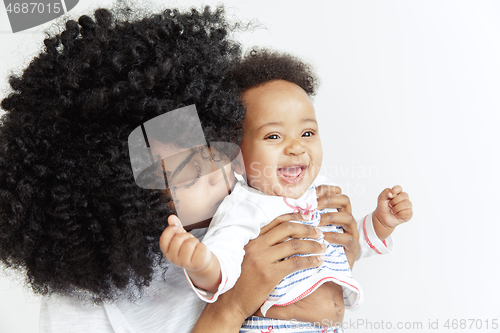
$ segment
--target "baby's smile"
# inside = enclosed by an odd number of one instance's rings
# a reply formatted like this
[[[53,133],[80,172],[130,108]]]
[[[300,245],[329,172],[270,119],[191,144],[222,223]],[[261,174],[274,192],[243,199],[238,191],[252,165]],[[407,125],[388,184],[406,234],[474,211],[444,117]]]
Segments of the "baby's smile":
[[[277,173],[278,177],[284,182],[288,184],[294,184],[300,182],[303,178],[305,174],[307,167],[308,166],[301,165],[297,165],[295,166],[290,166],[279,168],[278,167]]]

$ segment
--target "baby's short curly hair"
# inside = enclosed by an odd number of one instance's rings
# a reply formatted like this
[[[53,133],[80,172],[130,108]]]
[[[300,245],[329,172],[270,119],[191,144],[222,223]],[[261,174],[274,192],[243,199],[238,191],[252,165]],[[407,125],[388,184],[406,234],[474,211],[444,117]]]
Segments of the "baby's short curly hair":
[[[76,290],[86,291],[98,300],[114,298],[131,284],[141,288],[151,281],[154,266],[163,258],[157,240],[166,226],[166,217],[175,212],[166,204],[161,191],[145,190],[135,185],[129,158],[127,139],[132,130],[144,122],[168,111],[192,104],[196,105],[207,141],[227,141],[239,144],[244,111],[234,90],[223,82],[231,64],[240,54],[240,46],[229,37],[230,28],[221,9],[212,10],[208,7],[201,11],[182,12],[171,10],[139,19],[131,19],[125,11],[95,10],[93,18],[84,14],[77,21],[69,20],[62,32],[44,39],[45,48],[29,65],[20,76],[12,76],[9,81],[13,92],[0,103],[5,112],[0,125],[0,260],[4,265],[26,271],[29,285],[40,294],[56,293],[66,294]]]
[[[309,65],[293,55],[267,49],[254,48],[238,61],[231,70],[230,78],[237,87],[240,94],[251,88],[273,80],[284,80],[295,84],[299,86],[310,96],[315,95],[319,83],[316,75],[311,65]]]

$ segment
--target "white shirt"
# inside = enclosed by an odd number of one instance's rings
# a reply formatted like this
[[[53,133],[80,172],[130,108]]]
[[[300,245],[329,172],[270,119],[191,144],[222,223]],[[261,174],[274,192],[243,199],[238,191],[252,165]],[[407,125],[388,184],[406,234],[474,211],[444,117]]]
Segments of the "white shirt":
[[[184,276],[182,269],[174,265],[170,265],[167,269],[164,280],[159,271],[150,286],[144,288],[143,295],[135,300],[123,299],[112,302],[106,302],[96,306],[89,300],[82,299],[77,296],[60,296],[55,294],[42,300],[40,316],[40,333],[125,333],[190,332],[194,326],[206,304],[197,297],[192,291]],[[191,233],[200,238],[205,234],[207,228],[194,230]]]
[[[243,247],[251,240],[258,236],[262,227],[281,215],[294,212],[309,214],[309,221],[300,223],[316,226],[320,223],[320,215],[327,211],[316,211],[317,205],[316,187],[323,184],[335,185],[325,177],[319,175],[309,189],[298,199],[292,199],[276,196],[270,196],[250,187],[245,182],[238,182],[230,195],[226,197],[213,218],[203,242],[217,257],[221,266],[222,280],[216,293],[211,293],[198,289],[190,282],[195,292],[206,302],[215,302],[219,295],[232,288],[236,282],[241,272],[241,265],[244,255]],[[330,281],[341,285],[343,289],[345,308],[354,309],[363,303],[363,295],[361,287],[353,277],[342,246],[327,243],[324,239],[320,237],[319,242],[327,244],[326,259],[319,267],[295,272],[284,278],[272,292],[261,308],[264,317],[268,309],[274,305],[287,305],[296,302],[310,294],[323,284]],[[319,227],[324,232],[343,232],[342,228],[334,226]],[[375,251],[364,250],[367,256]],[[366,241],[362,246],[369,247]]]

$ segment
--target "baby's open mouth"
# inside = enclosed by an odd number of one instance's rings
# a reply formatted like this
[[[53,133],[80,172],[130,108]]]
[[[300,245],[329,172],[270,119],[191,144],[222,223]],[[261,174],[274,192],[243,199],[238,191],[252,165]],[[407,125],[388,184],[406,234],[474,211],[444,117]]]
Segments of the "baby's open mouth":
[[[305,166],[289,166],[291,167],[278,168],[277,172],[279,177],[285,182],[289,184],[292,184],[298,182],[303,178],[305,171],[307,167]]]

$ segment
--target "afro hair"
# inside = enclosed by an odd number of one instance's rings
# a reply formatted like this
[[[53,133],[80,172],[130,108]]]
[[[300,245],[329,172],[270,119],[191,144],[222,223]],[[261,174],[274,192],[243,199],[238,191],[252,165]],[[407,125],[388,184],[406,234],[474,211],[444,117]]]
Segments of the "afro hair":
[[[254,48],[238,61],[231,70],[230,79],[237,88],[240,94],[253,87],[258,86],[270,81],[277,80],[284,80],[295,84],[302,88],[310,97],[315,95],[318,85],[318,79],[311,65],[305,63],[293,55],[267,49]]]
[[[112,299],[132,285],[140,288],[149,284],[155,267],[164,258],[157,243],[169,215],[175,212],[159,190],[147,190],[136,186],[130,163],[127,141],[129,134],[144,122],[166,112],[192,104],[196,105],[207,141],[222,141],[239,143],[244,109],[238,101],[238,94],[225,82],[230,65],[241,56],[240,46],[230,38],[231,27],[227,24],[222,7],[212,10],[207,7],[200,11],[181,12],[172,10],[134,20],[123,11],[97,9],[92,16],[83,15],[77,20],[68,20],[63,31],[44,40],[45,47],[19,76],[11,76],[9,82],[13,90],[0,104],[5,113],[0,123],[0,262],[8,267],[24,271],[33,290],[39,294],[87,292],[96,300]]]

